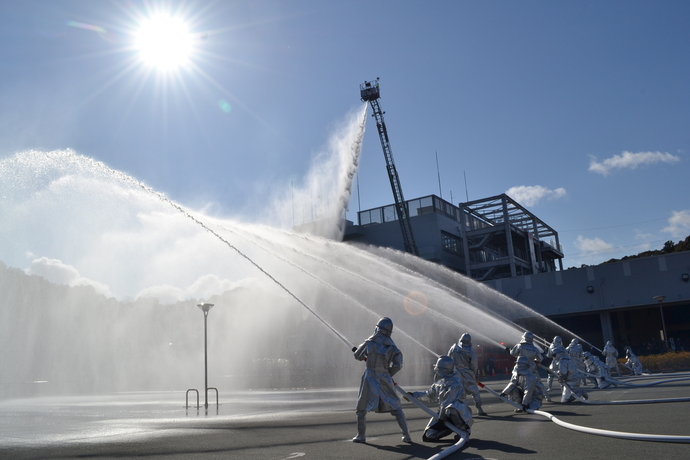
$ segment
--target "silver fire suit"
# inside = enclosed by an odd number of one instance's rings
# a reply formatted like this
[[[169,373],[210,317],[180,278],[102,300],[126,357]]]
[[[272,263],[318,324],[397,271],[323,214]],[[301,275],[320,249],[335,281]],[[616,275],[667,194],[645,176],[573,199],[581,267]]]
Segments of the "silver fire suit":
[[[559,336],[555,336],[552,343],[549,347],[546,352],[546,356],[552,359],[549,369],[555,372],[555,359],[554,350],[559,347],[561,348],[563,347],[562,338]],[[547,401],[551,400],[548,394],[552,389],[553,381],[554,377],[550,372],[547,377],[546,393]]]
[[[592,374],[594,377],[596,384],[599,389],[603,389],[607,388],[613,384],[610,378],[608,370],[603,362],[597,357],[588,352],[583,355],[587,373]]]
[[[580,389],[581,376],[577,367],[572,361],[565,348],[560,347],[554,350],[554,370],[557,374],[562,387],[561,403],[568,403],[575,400],[574,393],[587,399],[587,393]]]
[[[579,372],[581,378],[581,382],[584,386],[587,384],[585,375],[586,369],[583,358],[583,349],[578,339],[574,338],[568,346],[566,350],[569,355],[571,361],[577,368]]]
[[[377,326],[375,333],[358,347],[354,353],[355,360],[366,361],[366,368],[361,381],[356,410],[358,425],[358,436],[352,441],[365,442],[366,419],[366,413],[372,411],[380,413],[389,412],[395,417],[402,431],[404,442],[410,442],[410,438],[405,417],[401,407],[400,401],[397,396],[392,378],[403,366],[403,355],[389,336],[392,329],[392,321],[389,332]]]
[[[510,397],[515,401],[522,404],[522,409],[515,410],[518,412],[526,411],[529,409],[536,410],[541,407],[543,394],[542,390],[543,386],[541,388],[536,386],[536,378],[531,368],[531,363],[530,359],[524,356],[520,356],[516,361],[509,384],[502,391],[501,396],[506,396]]]
[[[511,356],[518,358],[522,356],[528,358],[530,365],[530,369],[534,376],[534,386],[537,390],[539,394],[545,394],[545,389],[538,371],[537,364],[542,362],[544,358],[540,349],[533,344],[533,340],[534,336],[532,332],[528,331],[524,333],[520,342],[512,347],[510,351]],[[530,379],[529,383],[531,386],[532,379]],[[529,387],[526,391],[530,391]]]
[[[427,442],[438,440],[453,432],[442,422],[447,421],[469,434],[473,421],[471,412],[465,401],[465,390],[459,372],[452,368],[448,370],[436,368],[438,378],[428,390],[413,392],[412,395],[416,398],[432,402],[439,402],[439,421],[433,418],[428,422],[423,435],[423,441]]]
[[[455,367],[458,371],[465,389],[466,394],[472,395],[479,415],[486,415],[482,408],[482,404],[479,387],[476,382],[478,369],[478,358],[472,347],[470,334],[463,334],[458,342],[452,345],[447,354],[453,359]]]
[[[617,359],[619,354],[617,350],[613,345],[611,341],[607,341],[607,342],[603,349],[603,353],[605,357],[606,364],[609,368],[610,372],[615,372],[619,375],[621,375],[620,372]]]
[[[639,359],[630,348],[626,348],[626,356],[627,360],[624,366],[630,370],[632,375],[641,375],[643,372],[643,368],[642,364]]]

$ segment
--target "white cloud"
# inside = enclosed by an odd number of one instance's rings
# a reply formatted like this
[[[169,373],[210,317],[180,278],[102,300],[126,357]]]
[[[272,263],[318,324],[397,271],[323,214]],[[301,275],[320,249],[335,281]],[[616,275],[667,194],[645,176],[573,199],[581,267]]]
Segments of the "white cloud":
[[[536,184],[536,186],[515,186],[506,191],[506,194],[524,206],[535,206],[541,199],[545,198],[550,200],[564,197],[567,193],[564,188],[559,188],[552,190]]]
[[[652,236],[654,235],[647,233],[643,233],[636,229],[635,232],[636,232],[635,239],[648,240],[654,237]]]
[[[294,252],[294,242],[280,240],[262,227],[244,225],[234,220],[214,219],[195,210],[173,206],[162,196],[150,192],[131,178],[91,159],[73,154],[68,156],[46,153],[41,155],[17,155],[8,168],[5,160],[0,161],[0,172],[8,171],[12,180],[0,180],[0,241],[13,243],[0,245],[0,260],[11,267],[29,268],[27,273],[43,276],[51,281],[72,285],[86,284],[93,286],[98,292],[121,299],[132,299],[144,293],[164,292],[166,299],[202,298],[228,289],[228,280],[238,282],[251,274],[261,277],[249,261],[253,261],[273,273],[283,268],[273,255],[279,251]],[[161,288],[175,285],[179,290]],[[212,273],[217,279],[203,278]]]
[[[602,252],[609,251],[613,249],[613,245],[605,242],[597,237],[593,239],[586,238],[580,235],[579,235],[573,244],[581,251],[591,253],[597,253]]]
[[[112,298],[112,294],[108,286],[81,276],[78,270],[74,267],[64,263],[59,260],[42,257],[32,261],[30,267],[24,270],[27,275],[36,275],[41,277],[52,283],[72,286],[85,285],[92,286],[98,293]]]
[[[136,298],[157,298],[161,304],[170,304],[189,299],[208,299],[214,295],[218,295],[237,287],[246,284],[244,281],[234,282],[225,279],[221,279],[211,273],[200,277],[192,284],[184,288],[180,288],[166,284],[149,287],[141,291]]]
[[[639,166],[658,163],[675,163],[680,161],[680,157],[669,154],[671,153],[653,152],[644,152],[632,153],[624,150],[620,155],[616,155],[601,162],[598,162],[595,157],[591,157],[590,164],[588,170],[606,176],[613,170],[626,168],[635,169]]]
[[[662,230],[662,231],[670,233],[674,237],[687,237],[690,233],[690,210],[685,210],[681,211],[674,211],[672,215],[668,220],[670,225]]]

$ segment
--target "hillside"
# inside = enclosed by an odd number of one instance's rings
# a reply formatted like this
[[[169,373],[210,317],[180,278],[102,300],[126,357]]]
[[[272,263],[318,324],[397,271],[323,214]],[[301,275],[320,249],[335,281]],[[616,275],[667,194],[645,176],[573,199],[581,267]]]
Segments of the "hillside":
[[[686,251],[690,251],[690,235],[685,240],[681,240],[676,244],[670,240],[666,241],[661,249],[645,251],[635,255],[624,256],[620,259],[613,258],[601,263],[603,264],[615,262],[622,260],[627,260],[674,253]]]

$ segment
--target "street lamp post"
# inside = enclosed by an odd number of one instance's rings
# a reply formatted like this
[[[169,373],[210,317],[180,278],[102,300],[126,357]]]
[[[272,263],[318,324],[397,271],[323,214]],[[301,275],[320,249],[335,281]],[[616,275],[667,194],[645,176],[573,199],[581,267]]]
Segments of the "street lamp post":
[[[204,348],[205,370],[205,383],[204,387],[205,391],[205,409],[208,410],[208,371],[207,348],[207,318],[209,310],[214,306],[214,304],[206,303],[202,303],[197,305],[204,313]]]
[[[660,295],[659,296],[655,296],[654,299],[658,302],[660,310],[661,318],[662,322],[662,326],[665,351],[667,352],[669,351],[667,331],[666,330],[665,321],[663,311],[662,302],[664,301],[665,297],[666,296]]]

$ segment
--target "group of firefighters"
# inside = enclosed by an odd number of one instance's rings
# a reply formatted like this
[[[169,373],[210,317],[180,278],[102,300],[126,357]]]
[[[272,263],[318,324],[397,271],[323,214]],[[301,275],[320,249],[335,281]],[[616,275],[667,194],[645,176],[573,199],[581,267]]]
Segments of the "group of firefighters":
[[[589,380],[598,388],[602,389],[617,384],[611,377],[611,371],[621,375],[617,360],[618,352],[609,340],[604,348],[605,363],[588,352],[584,352],[577,338],[564,348],[561,337],[556,336],[546,351],[546,357],[553,358],[548,369],[547,386],[543,384],[538,372],[538,365],[545,358],[542,350],[534,344],[534,333],[526,331],[517,345],[506,349],[516,360],[509,383],[499,395],[503,398],[510,398],[521,407],[516,412],[540,409],[543,399],[551,401],[549,393],[552,389],[553,380],[557,379],[562,386],[561,403],[568,403],[580,398],[587,399],[587,394],[582,388]],[[472,395],[478,415],[487,415],[483,408],[476,378],[478,369],[477,354],[473,351],[470,333],[463,333],[457,343],[452,345],[447,354],[439,357],[434,366],[435,380],[428,390],[408,393],[410,397],[439,404],[438,416],[431,419],[425,428],[422,439],[426,442],[437,441],[454,432],[446,424],[451,424],[469,436],[473,422],[471,410],[465,402],[465,395]],[[356,409],[357,423],[357,434],[351,441],[361,443],[366,442],[366,413],[371,412],[389,412],[396,418],[402,433],[402,442],[412,443],[400,400],[397,395],[392,377],[403,367],[403,355],[391,338],[394,322],[385,316],[378,321],[373,335],[353,350],[355,359],[366,362],[366,369],[362,377]],[[626,366],[634,376],[643,373],[642,365],[630,348],[626,347]]]

